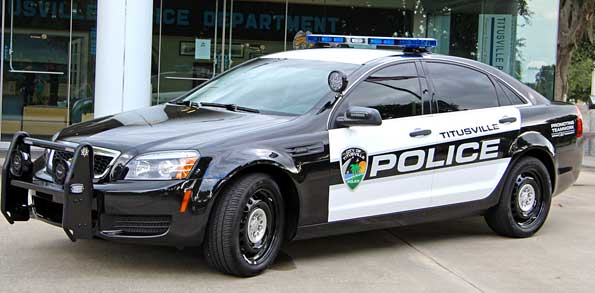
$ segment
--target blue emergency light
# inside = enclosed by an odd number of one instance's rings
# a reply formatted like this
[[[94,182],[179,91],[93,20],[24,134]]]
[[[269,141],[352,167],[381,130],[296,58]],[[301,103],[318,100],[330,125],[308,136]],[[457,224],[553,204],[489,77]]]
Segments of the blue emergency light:
[[[311,44],[327,44],[333,46],[339,46],[344,45],[362,47],[368,46],[375,47],[395,47],[400,48],[423,49],[429,49],[437,47],[437,40],[432,38],[412,38],[390,37],[379,37],[357,36],[326,35],[316,34],[311,34],[307,36],[307,42]]]

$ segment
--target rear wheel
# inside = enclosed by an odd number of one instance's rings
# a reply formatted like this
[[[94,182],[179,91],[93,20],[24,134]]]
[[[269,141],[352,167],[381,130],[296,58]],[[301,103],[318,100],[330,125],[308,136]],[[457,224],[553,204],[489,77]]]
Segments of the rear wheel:
[[[536,233],[544,224],[550,209],[552,192],[550,176],[544,164],[538,159],[531,157],[527,157],[519,160],[517,164],[512,168],[506,180],[504,188],[498,205],[490,210],[485,217],[487,224],[497,233],[504,236],[519,238],[529,237]]]
[[[270,266],[276,258],[283,240],[284,216],[284,205],[282,196],[276,182],[269,176],[265,174],[250,174],[240,178],[227,187],[218,200],[212,212],[203,249],[207,261],[210,266],[224,273],[244,277],[257,275]]]

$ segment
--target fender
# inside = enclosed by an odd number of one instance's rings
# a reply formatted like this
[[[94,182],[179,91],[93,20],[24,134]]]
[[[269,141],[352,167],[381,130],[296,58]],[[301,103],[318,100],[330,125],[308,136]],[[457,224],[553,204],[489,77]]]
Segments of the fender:
[[[509,153],[512,158],[509,168],[515,164],[520,158],[529,153],[535,153],[544,163],[549,171],[552,182],[552,192],[554,192],[557,181],[557,169],[556,150],[552,142],[539,132],[533,131],[527,131],[518,136],[511,145]]]
[[[283,152],[269,149],[247,149],[239,151],[232,151],[212,159],[203,176],[198,192],[192,199],[192,203],[195,208],[194,210],[201,212],[210,211],[212,204],[215,200],[224,186],[236,175],[249,168],[256,166],[266,166],[276,168],[290,177],[295,185],[299,180],[300,167],[296,164],[292,157]]]

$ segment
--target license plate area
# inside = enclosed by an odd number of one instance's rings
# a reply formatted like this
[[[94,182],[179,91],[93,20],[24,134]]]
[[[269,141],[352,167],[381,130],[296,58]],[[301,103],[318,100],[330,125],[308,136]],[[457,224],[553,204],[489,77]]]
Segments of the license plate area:
[[[43,194],[37,193],[37,195],[32,197],[32,201],[33,203],[35,216],[44,221],[50,222],[52,224],[62,226],[63,208],[63,204],[55,202],[51,200],[51,195],[49,198]]]

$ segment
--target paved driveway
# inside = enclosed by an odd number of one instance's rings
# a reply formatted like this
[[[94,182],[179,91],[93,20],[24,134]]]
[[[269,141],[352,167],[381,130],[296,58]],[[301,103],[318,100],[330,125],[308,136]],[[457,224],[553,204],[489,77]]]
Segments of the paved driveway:
[[[595,173],[584,172],[577,185],[555,200],[549,219],[543,229],[534,238],[518,240],[495,236],[480,218],[473,218],[401,228],[295,242],[287,246],[272,269],[261,276],[248,279],[241,279],[225,276],[208,269],[198,249],[177,250],[173,248],[127,245],[98,240],[71,243],[60,229],[35,221],[10,225],[0,219],[0,291],[25,291],[52,292],[89,290],[104,291],[186,291],[317,292],[404,291],[476,292],[517,291],[592,291],[595,285]]]

